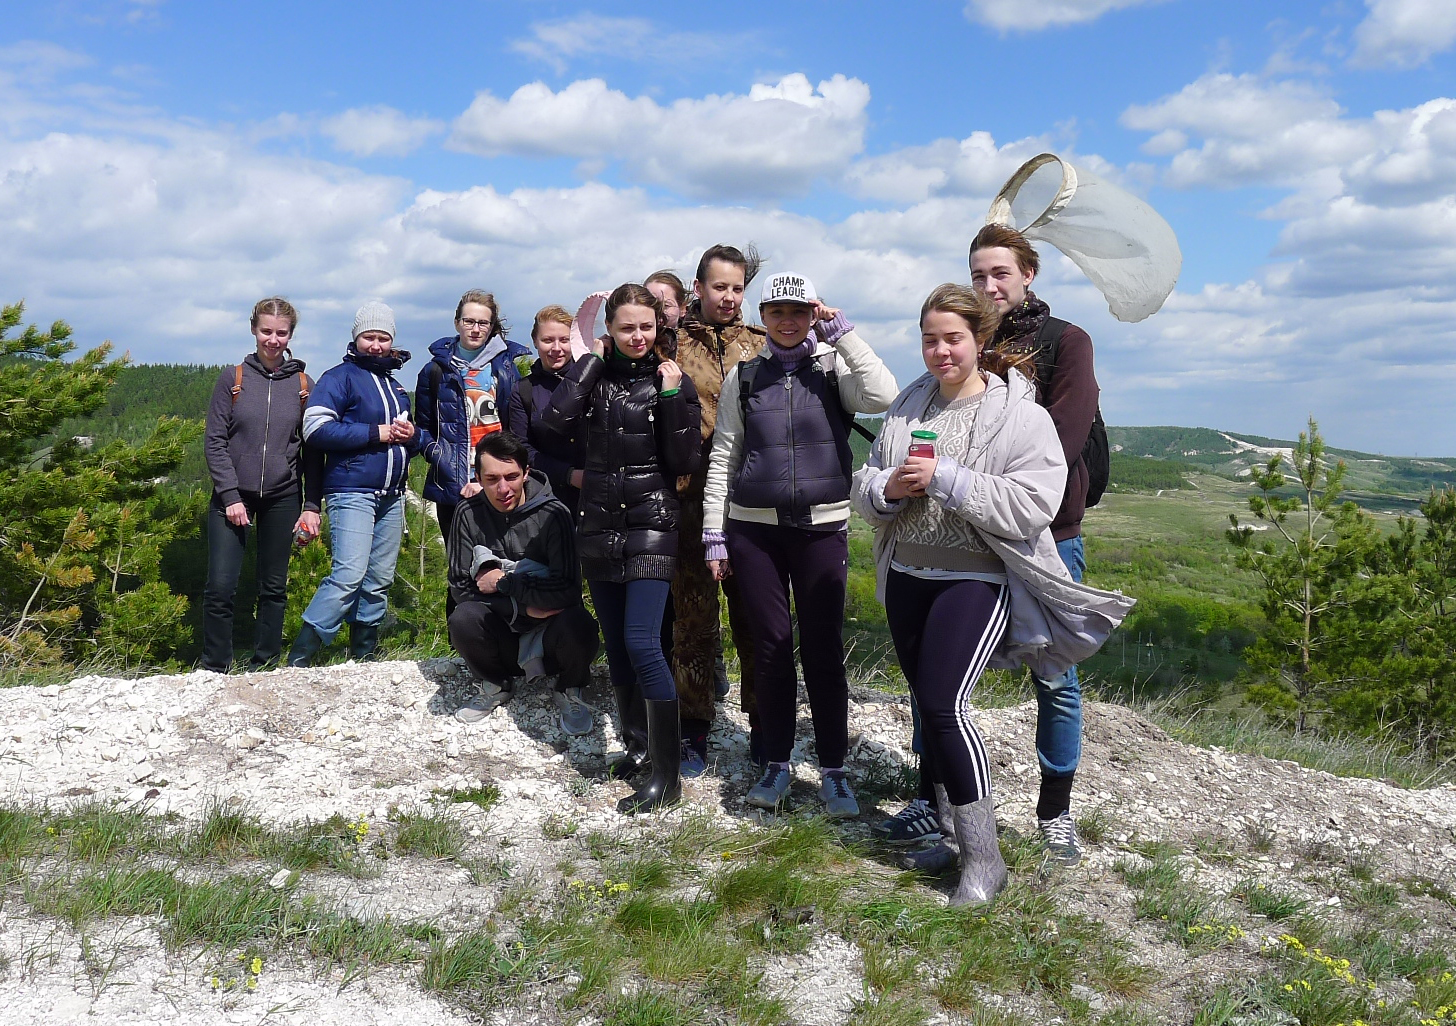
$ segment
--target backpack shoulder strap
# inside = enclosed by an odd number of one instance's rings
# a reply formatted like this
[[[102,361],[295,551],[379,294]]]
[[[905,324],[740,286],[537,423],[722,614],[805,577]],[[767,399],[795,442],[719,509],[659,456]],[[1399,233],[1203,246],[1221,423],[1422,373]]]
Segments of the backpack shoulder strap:
[[[1042,399],[1048,394],[1058,361],[1060,338],[1070,322],[1050,316],[1043,323],[1037,334],[1033,349],[1037,373],[1039,392]]]
[[[742,361],[737,365],[739,374],[738,391],[741,420],[747,424],[749,399],[752,392],[757,373],[765,358],[760,355],[746,361]]]
[[[243,380],[244,368],[241,363],[235,366],[234,383],[231,389],[231,401],[234,406],[243,388]]]
[[[299,371],[300,383],[300,388],[299,395],[301,408],[306,407],[308,399],[312,389],[313,384],[305,372]]]

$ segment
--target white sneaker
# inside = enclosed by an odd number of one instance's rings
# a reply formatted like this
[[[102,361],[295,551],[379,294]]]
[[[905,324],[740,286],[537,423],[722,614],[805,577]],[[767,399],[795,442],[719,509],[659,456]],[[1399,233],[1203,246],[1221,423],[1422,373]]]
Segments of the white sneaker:
[[[1077,865],[1081,861],[1083,854],[1077,835],[1074,821],[1069,812],[1064,812],[1052,820],[1038,819],[1038,828],[1049,860],[1060,865],[1071,867]]]

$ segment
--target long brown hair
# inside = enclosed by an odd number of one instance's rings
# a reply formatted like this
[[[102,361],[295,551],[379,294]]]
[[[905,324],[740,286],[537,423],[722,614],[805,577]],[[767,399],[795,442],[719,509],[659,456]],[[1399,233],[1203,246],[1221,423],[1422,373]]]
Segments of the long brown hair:
[[[1001,316],[994,302],[982,292],[968,285],[945,283],[935,289],[921,306],[920,321],[922,326],[927,315],[933,312],[948,312],[960,317],[967,324],[978,347],[978,368],[1005,378],[1013,368],[1018,370],[1033,383],[1036,379],[1034,355],[1028,352],[1013,353],[992,344]]]
[[[660,359],[676,359],[676,332],[667,327],[664,308],[661,300],[643,285],[636,283],[625,283],[614,289],[606,301],[604,315],[609,329],[615,314],[622,306],[637,305],[651,308],[655,313],[656,330],[653,350]]]
[[[981,228],[970,244],[968,259],[973,258],[975,252],[982,249],[995,248],[1006,248],[1011,252],[1020,270],[1024,273],[1029,271],[1034,275],[1038,273],[1040,264],[1037,251],[1021,232],[1007,225],[989,224]]]

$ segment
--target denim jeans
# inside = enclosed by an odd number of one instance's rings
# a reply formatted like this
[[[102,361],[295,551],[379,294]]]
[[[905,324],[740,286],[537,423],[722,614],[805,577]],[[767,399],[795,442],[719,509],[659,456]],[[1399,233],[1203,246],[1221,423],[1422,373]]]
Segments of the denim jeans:
[[[1047,680],[1035,678],[1038,712],[1036,735],[1036,748],[1043,775],[1062,776],[1075,772],[1080,762],[1082,727],[1082,708],[1079,678],[1075,665],[1057,677]],[[1085,566],[1085,549],[1081,534],[1057,543],[1058,553],[1075,581],[1082,582]]]
[[[204,621],[202,667],[219,672],[229,672],[233,661],[234,598],[245,557],[249,529],[256,528],[256,601],[255,642],[250,664],[254,669],[277,662],[281,649],[289,563],[293,542],[293,529],[301,511],[301,496],[296,492],[263,500],[253,493],[243,493],[242,498],[250,516],[251,528],[232,525],[216,495],[211,498],[208,517],[208,574],[203,597]]]
[[[661,641],[663,615],[670,587],[670,582],[648,579],[641,579],[623,583],[589,581],[588,586],[600,625],[613,687],[637,686],[646,701],[666,701],[678,698],[671,671],[662,652]]]
[[[302,617],[327,644],[336,636],[345,621],[363,626],[378,625],[385,617],[388,590],[393,581],[402,537],[404,506],[403,496],[377,496],[371,493],[340,492],[325,495],[325,509],[329,522],[332,551],[332,572],[322,581]]]

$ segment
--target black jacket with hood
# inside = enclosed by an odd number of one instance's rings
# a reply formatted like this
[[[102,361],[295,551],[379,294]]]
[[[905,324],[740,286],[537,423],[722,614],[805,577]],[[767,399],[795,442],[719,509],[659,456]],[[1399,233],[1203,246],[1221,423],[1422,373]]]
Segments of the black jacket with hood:
[[[562,610],[581,603],[581,574],[571,512],[557,499],[544,475],[533,468],[527,477],[523,503],[509,512],[497,511],[483,491],[458,503],[448,542],[449,586],[456,603],[487,600],[501,617],[518,630],[524,625],[527,607]],[[550,568],[548,576],[507,573],[500,579],[495,595],[482,595],[475,582],[475,546],[487,546],[496,557],[514,561],[531,559]]]

